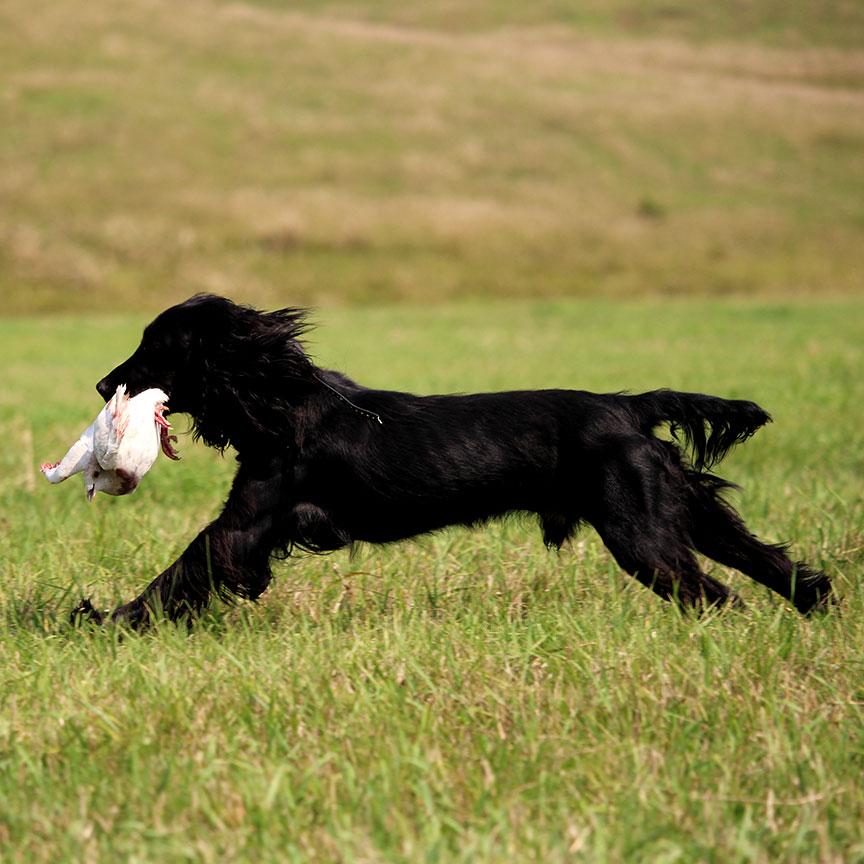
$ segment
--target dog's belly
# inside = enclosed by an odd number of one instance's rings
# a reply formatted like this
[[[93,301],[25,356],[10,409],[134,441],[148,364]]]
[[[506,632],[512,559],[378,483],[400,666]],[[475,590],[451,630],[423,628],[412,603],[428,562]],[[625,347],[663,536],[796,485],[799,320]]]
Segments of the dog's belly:
[[[333,524],[356,541],[375,543],[390,543],[429,533],[451,526],[478,526],[513,513],[541,513],[549,506],[535,500],[533,495],[512,494],[508,495],[488,496],[457,495],[448,499],[428,498],[407,498],[388,500],[365,501],[357,506],[322,506]]]

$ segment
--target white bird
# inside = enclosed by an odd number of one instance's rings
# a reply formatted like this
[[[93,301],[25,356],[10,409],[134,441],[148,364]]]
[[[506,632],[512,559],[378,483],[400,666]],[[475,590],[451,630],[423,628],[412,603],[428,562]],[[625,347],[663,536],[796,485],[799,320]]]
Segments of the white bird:
[[[50,483],[59,483],[76,473],[83,472],[87,497],[90,502],[98,490],[110,495],[124,495],[134,492],[141,480],[156,460],[160,447],[168,457],[175,460],[179,458],[171,442],[176,442],[176,436],[167,435],[170,425],[163,415],[167,407],[168,396],[159,388],[151,388],[131,398],[127,395],[125,385],[120,385],[95,420],[84,432],[63,458],[57,463],[42,463],[41,470]]]

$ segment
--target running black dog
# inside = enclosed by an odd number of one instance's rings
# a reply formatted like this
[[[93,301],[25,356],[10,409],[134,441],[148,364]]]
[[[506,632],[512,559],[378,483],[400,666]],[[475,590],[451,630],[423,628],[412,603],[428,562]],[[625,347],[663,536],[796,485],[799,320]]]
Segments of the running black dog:
[[[741,601],[722,583],[702,572],[693,551],[739,570],[788,599],[804,614],[831,601],[829,577],[789,558],[784,547],[759,542],[721,495],[730,485],[707,470],[771,418],[753,402],[660,390],[635,396],[560,390],[426,396],[365,388],[339,373],[315,367],[298,341],[305,328],[302,312],[293,308],[264,313],[217,296],[199,295],[160,314],[145,330],[136,352],[99,382],[97,389],[106,400],[122,382],[131,395],[155,386],[169,394],[169,411],[189,413],[197,436],[210,446],[236,448],[239,469],[221,515],[138,597],[114,611],[112,617],[138,626],[158,609],[172,620],[206,606],[212,593],[257,598],[271,582],[270,560],[300,550],[325,553],[357,542],[388,543],[454,525],[476,526],[514,512],[537,514],[546,544],[558,549],[586,522],[594,527],[621,567],[662,597],[690,607]],[[674,443],[654,437],[653,430],[664,422],[685,441],[690,458]],[[76,613],[100,622],[103,616],[85,601]]]

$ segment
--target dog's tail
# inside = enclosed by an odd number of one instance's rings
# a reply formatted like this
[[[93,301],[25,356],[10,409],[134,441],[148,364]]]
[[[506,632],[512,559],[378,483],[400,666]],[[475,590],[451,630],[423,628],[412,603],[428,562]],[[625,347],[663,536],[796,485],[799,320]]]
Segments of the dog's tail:
[[[673,437],[683,436],[685,444],[692,454],[694,468],[698,471],[707,470],[722,459],[733,446],[746,440],[762,426],[771,420],[770,415],[755,403],[743,400],[731,400],[707,395],[664,390],[658,390],[630,397],[629,405],[644,433],[649,435],[656,426],[668,421]]]

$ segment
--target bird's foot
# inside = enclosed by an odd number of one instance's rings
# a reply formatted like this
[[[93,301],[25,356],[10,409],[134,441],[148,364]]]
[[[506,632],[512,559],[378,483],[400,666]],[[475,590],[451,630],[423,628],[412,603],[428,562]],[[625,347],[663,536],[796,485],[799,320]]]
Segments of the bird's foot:
[[[168,430],[170,426],[164,426],[160,428],[160,445],[163,452],[168,458],[174,461],[178,461],[180,457],[176,449],[172,444],[172,442],[176,443],[178,439],[176,435],[169,435]]]

